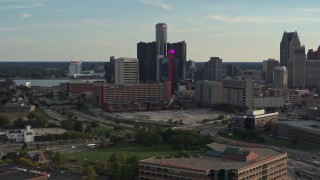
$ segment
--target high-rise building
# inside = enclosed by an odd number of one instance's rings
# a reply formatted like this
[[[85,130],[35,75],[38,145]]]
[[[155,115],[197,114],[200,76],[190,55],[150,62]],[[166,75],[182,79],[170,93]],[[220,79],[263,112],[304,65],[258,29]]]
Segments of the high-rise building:
[[[149,43],[143,42],[139,42],[137,45],[137,58],[139,62],[139,80],[142,82],[156,82],[157,80],[157,67],[156,48],[156,42],[147,42]]]
[[[279,66],[279,61],[278,61],[274,59],[269,58],[268,60],[263,60],[263,71],[265,79],[265,82],[268,83],[272,83],[274,78],[273,77],[273,71],[275,67]]]
[[[299,48],[297,48],[294,50],[294,54],[292,59],[288,61],[288,84],[289,88],[304,88],[305,86],[305,62],[306,60],[305,47],[303,46]]]
[[[71,61],[69,67],[69,77],[75,77],[77,74],[81,74],[82,72],[82,62],[80,61]]]
[[[285,66],[278,66],[274,68],[273,73],[273,87],[281,89],[287,89],[288,85],[288,72]]]
[[[309,89],[312,89],[317,88],[319,93],[319,91],[318,87],[320,80],[320,59],[307,59],[305,62],[305,87]]]
[[[221,59],[218,57],[210,57],[210,59],[207,63],[206,61],[205,67],[207,71],[207,80],[214,80],[218,81],[222,79],[222,59]]]
[[[123,58],[115,59],[113,56],[110,60],[111,66],[114,70],[114,82],[111,83],[120,84],[138,84],[139,82],[139,67],[138,60],[134,58]]]
[[[167,45],[167,49],[170,50],[174,50],[175,58],[176,61],[178,61],[177,64],[178,62],[179,80],[185,80],[186,74],[186,45],[185,41],[180,41],[182,42],[172,43],[168,43]]]
[[[280,45],[280,65],[282,66],[286,66],[287,68],[287,61],[293,58],[294,52],[295,49],[300,47],[301,45],[298,35],[299,34],[295,31],[296,32],[286,32],[286,30],[283,34],[282,39]]]
[[[160,59],[166,57],[167,55],[167,25],[164,23],[159,23],[155,25],[156,31],[156,63],[157,61],[156,69],[157,67],[156,74],[157,82],[160,82],[161,77],[161,71],[160,66],[161,68]]]
[[[320,57],[320,45],[316,51],[313,51],[313,49],[309,49],[307,55],[307,59],[313,59],[311,60],[318,59],[319,61]]]

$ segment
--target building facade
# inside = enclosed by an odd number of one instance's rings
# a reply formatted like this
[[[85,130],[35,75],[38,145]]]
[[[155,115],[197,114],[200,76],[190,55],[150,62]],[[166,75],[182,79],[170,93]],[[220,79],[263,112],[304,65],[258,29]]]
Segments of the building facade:
[[[245,115],[237,115],[232,118],[231,123],[231,130],[234,131],[245,129],[252,131],[258,131],[263,130],[263,128],[267,125],[273,125],[278,123],[278,118],[279,120],[278,114],[277,112],[273,113],[265,113],[265,110],[263,109],[261,110],[248,110]]]
[[[167,49],[170,50],[174,50],[175,57],[174,57],[176,62],[177,60],[178,68],[178,74],[179,80],[185,80],[186,78],[186,69],[187,49],[187,45],[185,41],[180,41],[182,42],[172,43],[168,43],[167,45]]]
[[[300,47],[301,45],[298,35],[299,34],[295,31],[296,32],[286,32],[286,30],[283,34],[282,39],[280,45],[280,65],[283,66],[287,67],[287,61],[291,59],[293,59],[294,51],[295,49]]]
[[[171,86],[170,88],[171,83],[167,80],[165,83],[159,84],[153,83],[155,84],[135,84],[121,85],[99,84],[94,84],[92,95],[92,99],[93,105],[97,107],[102,108],[107,104],[119,103],[124,102],[136,102],[153,101],[157,101],[170,100],[170,94]]]
[[[114,65],[115,81],[114,83],[117,84],[121,85],[122,84],[138,84],[139,82],[139,67],[138,60],[134,58],[126,58],[120,57],[122,58],[115,59],[111,59],[110,62]]]
[[[288,72],[286,67],[284,66],[278,66],[273,69],[273,87],[276,88],[283,89],[287,89],[288,87]]]
[[[218,81],[222,79],[222,59],[221,59],[218,57],[210,57],[210,59],[207,63],[206,61],[205,67],[207,71],[207,80],[209,80]]]
[[[76,77],[78,75],[82,74],[82,62],[80,61],[71,61],[69,67],[69,77]]]
[[[151,158],[139,161],[139,180],[160,180],[164,179],[171,180],[177,179],[194,180],[226,180],[230,179],[237,180],[255,179],[276,180],[288,180],[287,157],[287,153],[281,153],[272,149],[260,148],[251,148],[235,146],[231,146],[222,144],[210,144],[206,146],[208,149],[205,156],[197,158]]]
[[[305,63],[306,59],[305,48],[304,46],[297,48],[294,50],[294,54],[292,59],[287,61],[288,65],[288,84],[289,88],[296,88],[303,89],[305,86]]]
[[[137,45],[137,58],[139,62],[139,78],[140,82],[156,82],[157,74],[157,65],[156,46],[156,42],[139,42]]]
[[[223,90],[223,103],[226,104],[238,106],[247,107],[248,109],[252,109],[253,107],[253,94],[254,84],[251,78],[244,78],[246,79],[238,80],[222,80]]]
[[[274,59],[267,59],[269,60],[264,60],[263,63],[263,70],[266,84],[267,83],[272,83],[274,78],[273,77],[273,71],[275,67],[279,66],[279,61],[278,61]]]
[[[307,55],[307,59],[311,59],[311,60],[315,59],[320,60],[320,45],[316,51],[313,51],[313,49],[309,49]]]
[[[282,108],[284,106],[285,102],[285,98],[282,96],[268,96],[264,97],[254,97],[254,108],[256,109],[273,108]]]
[[[221,81],[210,81],[204,80],[202,81],[197,81],[195,84],[195,95],[194,93],[195,102],[201,104],[205,106],[217,105],[221,103],[222,103],[222,89],[223,89]]]

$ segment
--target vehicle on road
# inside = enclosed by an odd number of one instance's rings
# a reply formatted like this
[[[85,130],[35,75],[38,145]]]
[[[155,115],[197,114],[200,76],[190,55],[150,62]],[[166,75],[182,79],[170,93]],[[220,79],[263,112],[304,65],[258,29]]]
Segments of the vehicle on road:
[[[87,147],[90,148],[95,148],[95,144],[87,144]]]

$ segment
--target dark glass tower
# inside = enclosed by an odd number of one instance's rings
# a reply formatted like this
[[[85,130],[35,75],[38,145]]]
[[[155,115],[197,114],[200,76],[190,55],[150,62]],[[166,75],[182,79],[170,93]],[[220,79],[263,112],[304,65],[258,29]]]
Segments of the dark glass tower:
[[[297,48],[301,47],[301,44],[299,39],[298,34],[295,30],[295,32],[286,32],[286,30],[283,34],[282,39],[280,45],[280,65],[282,66],[286,66],[286,68],[288,64],[288,60],[293,59],[294,52]]]
[[[149,43],[143,42],[139,42],[137,45],[137,58],[139,61],[139,81],[144,82],[156,82],[157,75],[156,50],[156,42],[147,42]]]
[[[179,72],[178,76],[179,78],[179,80],[185,80],[185,76],[186,60],[186,45],[185,41],[180,41],[182,42],[172,43],[168,43],[167,45],[168,49],[174,50],[175,53],[174,54],[175,60],[178,61],[177,64]]]

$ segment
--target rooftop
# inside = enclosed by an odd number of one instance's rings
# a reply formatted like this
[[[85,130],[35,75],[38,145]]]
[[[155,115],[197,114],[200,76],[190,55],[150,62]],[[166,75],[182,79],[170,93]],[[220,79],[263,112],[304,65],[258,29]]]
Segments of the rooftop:
[[[307,131],[311,131],[315,133],[320,134],[320,123],[319,121],[309,120],[294,120],[290,121],[280,121],[279,123],[280,125],[283,124],[296,128],[297,128]]]
[[[152,158],[139,161],[142,163],[153,164],[158,166],[160,165],[164,166],[181,168],[198,171],[207,171],[211,169],[240,169],[258,162],[267,158],[283,154],[279,152],[272,149],[263,148],[259,148],[232,146],[224,144],[210,144],[206,146],[216,151],[224,152],[226,148],[230,150],[235,150],[240,149],[245,152],[249,152],[252,150],[258,154],[258,159],[250,161],[244,162],[245,161],[226,160],[220,157],[205,156],[197,158],[196,157],[188,158],[162,158],[160,159],[156,158]],[[214,152],[209,154],[215,154]]]

